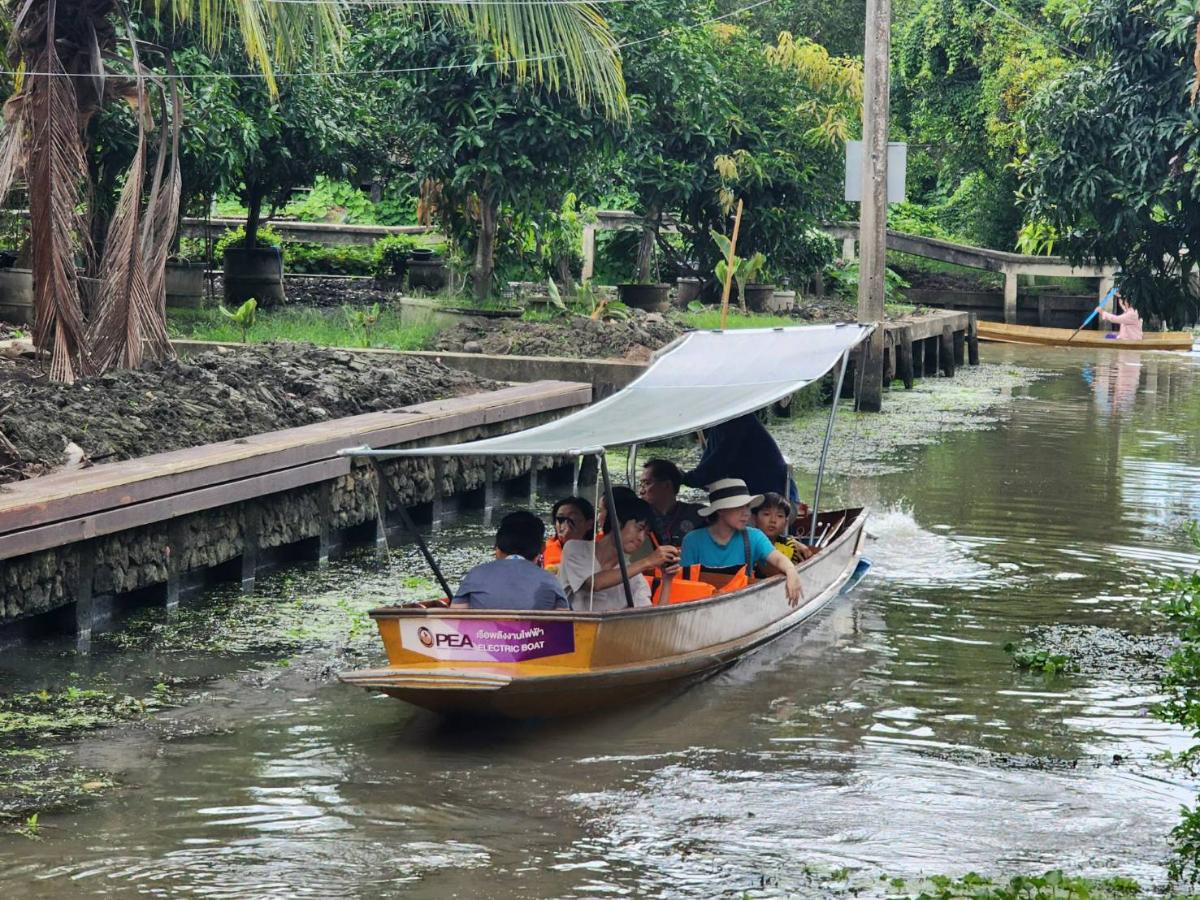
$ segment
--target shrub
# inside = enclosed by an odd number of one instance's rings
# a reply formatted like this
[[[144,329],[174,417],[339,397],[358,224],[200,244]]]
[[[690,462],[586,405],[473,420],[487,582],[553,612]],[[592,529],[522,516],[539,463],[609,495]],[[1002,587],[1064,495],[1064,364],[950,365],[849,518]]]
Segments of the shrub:
[[[214,256],[218,261],[222,258],[225,250],[229,248],[239,248],[245,246],[245,230],[243,225],[233,229],[229,229],[219,238],[214,247]],[[258,247],[278,247],[282,245],[282,238],[278,233],[268,226],[264,225],[258,229]]]
[[[285,267],[288,272],[311,274],[346,275],[371,275],[374,270],[375,255],[372,247],[354,246],[330,246],[306,242],[284,242],[283,247]]]
[[[381,239],[374,244],[373,251],[374,274],[378,277],[397,277],[403,274],[406,261],[411,251],[421,245],[416,236],[400,234],[386,237]]]

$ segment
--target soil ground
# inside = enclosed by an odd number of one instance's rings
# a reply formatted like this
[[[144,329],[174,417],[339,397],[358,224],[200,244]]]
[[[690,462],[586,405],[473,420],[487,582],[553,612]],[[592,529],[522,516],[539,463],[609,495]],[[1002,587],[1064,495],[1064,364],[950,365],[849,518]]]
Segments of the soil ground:
[[[65,385],[50,383],[40,362],[0,357],[0,484],[37,476],[63,465],[66,445],[74,442],[83,452],[84,461],[115,461],[438,399],[490,388],[494,383],[426,360],[361,358],[349,353],[296,344],[271,344],[211,352],[131,371],[117,371]]]
[[[470,352],[505,355],[551,356],[577,358],[621,358],[647,360],[653,351],[668,343],[684,331],[684,326],[659,314],[638,314],[628,320],[602,322],[579,316],[544,322],[500,319],[472,319],[440,332],[434,342],[433,349],[451,352]]]
[[[690,327],[682,312],[673,311],[666,314],[650,313],[635,310],[630,320],[596,321],[584,316],[572,316],[546,321],[491,319],[472,319],[440,332],[433,342],[433,349],[450,352],[469,352],[505,355],[551,356],[574,358],[618,358],[647,361],[653,352],[669,343]],[[847,303],[834,296],[805,301],[790,313],[790,318],[798,324],[813,322],[853,321],[857,319],[856,305]],[[919,309],[909,315],[921,315],[935,310]],[[789,316],[777,316],[769,324],[777,324]]]
[[[323,276],[319,277],[284,275],[284,288],[288,306],[303,306],[319,308],[339,308],[345,305],[356,306],[368,306],[377,302],[384,306],[395,297],[395,293],[376,289],[374,279],[353,277]],[[212,277],[212,304],[223,302],[224,292],[222,275],[217,274]]]

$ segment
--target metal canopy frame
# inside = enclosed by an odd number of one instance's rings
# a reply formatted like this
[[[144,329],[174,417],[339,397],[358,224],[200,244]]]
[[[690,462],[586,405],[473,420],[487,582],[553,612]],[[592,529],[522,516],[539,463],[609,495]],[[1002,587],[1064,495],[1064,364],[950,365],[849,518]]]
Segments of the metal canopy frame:
[[[638,445],[713,426],[764,407],[823,377],[836,367],[838,372],[816,476],[809,541],[814,544],[821,489],[839,400],[851,353],[871,334],[875,326],[840,323],[833,326],[810,326],[806,328],[749,329],[732,332],[694,332],[679,339],[664,349],[645,373],[625,388],[599,403],[548,424],[554,425],[588,417],[589,411],[615,406],[620,413],[621,396],[635,390],[662,392],[661,401],[670,394],[670,385],[656,385],[650,376],[662,367],[669,367],[673,356],[688,349],[689,339],[697,335],[773,335],[776,342],[782,337],[799,337],[819,331],[828,334],[832,329],[853,328],[835,343],[798,378],[761,382],[762,392],[749,401],[735,396],[736,403],[728,403],[722,415],[711,419],[693,418],[686,427],[652,433],[639,432],[612,446],[628,445],[627,476],[631,478]],[[365,446],[338,450],[338,456],[366,457],[374,460],[436,455],[477,456],[567,455],[577,457],[596,455],[603,485],[608,519],[606,523],[616,549],[627,606],[634,606],[624,551],[620,539],[620,524],[615,514],[612,486],[606,455],[607,446],[567,447],[560,444],[542,447],[536,444],[508,446],[511,442],[494,438],[454,445],[376,450]],[[438,566],[418,536],[423,555],[444,585]],[[514,434],[519,435],[548,430],[543,424]],[[755,364],[769,365],[769,361],[759,358]],[[739,388],[754,388],[752,384],[743,384]],[[830,356],[830,349],[837,349],[836,355]],[[719,376],[713,390],[719,390]]]

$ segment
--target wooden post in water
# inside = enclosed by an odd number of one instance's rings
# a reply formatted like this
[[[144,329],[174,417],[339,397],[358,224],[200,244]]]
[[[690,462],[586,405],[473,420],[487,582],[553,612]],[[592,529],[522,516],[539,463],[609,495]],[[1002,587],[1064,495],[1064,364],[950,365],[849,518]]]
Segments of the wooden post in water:
[[[939,354],[941,369],[945,377],[953,377],[955,369],[954,336],[952,326],[944,324],[940,340]]]
[[[891,0],[866,0],[866,16],[864,58],[863,152],[862,198],[860,205],[858,313],[859,323],[882,323],[884,319],[887,199],[887,160],[889,121]],[[883,328],[878,326],[864,344],[864,350],[860,358],[862,369],[858,374],[858,408],[865,411],[880,412],[882,401],[884,343],[885,337]]]
[[[911,326],[905,325],[896,331],[895,357],[896,361],[896,376],[903,381],[906,390],[911,390],[914,384],[913,334]]]
[[[978,321],[976,313],[972,312],[969,315],[967,334],[967,343],[968,363],[972,366],[978,366],[980,361],[979,356]]]

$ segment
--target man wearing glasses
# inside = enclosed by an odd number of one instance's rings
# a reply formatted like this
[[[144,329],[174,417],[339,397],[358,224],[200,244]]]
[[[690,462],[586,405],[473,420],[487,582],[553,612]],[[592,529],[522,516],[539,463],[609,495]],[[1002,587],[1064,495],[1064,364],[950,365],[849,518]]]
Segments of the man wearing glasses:
[[[652,507],[653,517],[650,523],[654,541],[657,545],[681,546],[684,537],[694,529],[705,527],[706,522],[698,513],[699,505],[678,501],[677,496],[683,481],[683,476],[679,468],[671,461],[664,459],[652,459],[645,463],[639,483],[639,495]]]

